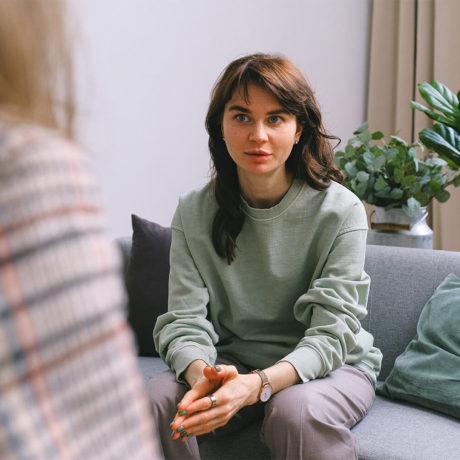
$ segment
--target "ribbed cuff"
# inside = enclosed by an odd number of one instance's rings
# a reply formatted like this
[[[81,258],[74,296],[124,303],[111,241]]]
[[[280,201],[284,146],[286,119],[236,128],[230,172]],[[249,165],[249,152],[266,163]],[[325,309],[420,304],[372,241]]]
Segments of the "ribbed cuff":
[[[286,361],[293,365],[303,383],[307,382],[323,375],[324,369],[323,360],[317,351],[310,347],[303,346],[305,347],[299,347],[279,361]]]
[[[172,365],[172,369],[175,373],[177,381],[184,384],[188,385],[183,376],[184,373],[188,367],[193,361],[198,360],[202,360],[211,365],[214,365],[215,358],[211,357],[206,353],[204,352],[202,348],[191,345],[190,346],[186,346],[176,351],[173,356],[171,360]]]

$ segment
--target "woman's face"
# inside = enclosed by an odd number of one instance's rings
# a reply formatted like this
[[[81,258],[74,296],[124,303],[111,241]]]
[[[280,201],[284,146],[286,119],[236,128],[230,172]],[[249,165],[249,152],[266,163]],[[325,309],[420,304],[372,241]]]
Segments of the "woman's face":
[[[277,176],[283,181],[286,176],[285,163],[288,158],[295,143],[300,137],[302,131],[295,116],[284,109],[274,95],[268,91],[251,83],[248,87],[247,103],[241,88],[237,88],[225,106],[222,124],[222,131],[229,154],[237,166],[239,179],[250,180],[256,176],[276,178]]]

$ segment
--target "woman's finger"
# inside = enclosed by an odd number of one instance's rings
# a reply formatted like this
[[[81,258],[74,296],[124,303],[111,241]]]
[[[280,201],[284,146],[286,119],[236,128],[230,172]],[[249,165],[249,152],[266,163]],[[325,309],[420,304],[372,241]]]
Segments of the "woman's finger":
[[[188,410],[189,414],[190,415],[194,413],[212,409],[213,407],[213,398],[215,401],[214,408],[217,404],[217,400],[216,397],[212,392],[211,394],[197,400],[192,403],[188,406]]]
[[[216,387],[209,382],[204,376],[192,389],[187,392],[179,403],[177,408],[179,413],[184,411],[189,411],[189,405],[195,401],[205,396],[213,391]]]
[[[184,423],[188,419],[194,414],[211,409],[213,406],[213,400],[210,395],[205,397],[201,398],[193,403],[188,407],[188,410],[184,410],[177,413],[175,417],[172,421],[170,425],[171,430],[176,432]],[[212,395],[216,404],[217,404],[216,396]],[[190,425],[190,421],[185,424]],[[201,423],[195,421],[195,423]]]
[[[238,377],[238,371],[234,366],[222,365],[205,367],[203,371],[204,376],[190,391],[186,393],[181,401],[178,405],[176,417],[171,423],[172,439],[178,439],[185,440],[184,433],[197,435],[206,433],[226,424],[231,416],[238,411],[233,409],[234,404],[230,404],[229,408],[224,408],[218,411],[214,408],[219,404],[218,397],[222,407],[230,399],[225,396],[226,391],[219,396],[213,393],[217,391],[228,382]],[[206,413],[206,417],[201,416],[197,419],[196,414]]]
[[[203,369],[203,373],[206,378],[212,382],[221,383],[230,379],[238,377],[238,372],[235,366],[229,365],[216,365],[214,366],[209,366]]]
[[[196,411],[190,408],[190,405],[199,399],[208,395],[219,388],[227,381],[237,377],[238,373],[236,367],[229,365],[216,365],[214,366],[208,366],[203,369],[203,378],[198,381],[189,392],[185,394],[178,407],[178,413],[185,411],[189,413]]]
[[[217,365],[218,366],[209,366],[204,368],[203,371],[203,375],[213,384],[218,385],[222,382],[223,378],[223,374],[221,367]]]
[[[176,433],[173,437],[173,439],[179,439],[180,437],[176,435],[178,430],[183,427],[181,431],[185,430],[189,434],[197,436],[207,433],[215,429],[225,425],[233,414],[233,411],[229,411],[226,407],[217,408],[194,413],[194,415],[187,418],[180,426],[172,426],[176,429]]]

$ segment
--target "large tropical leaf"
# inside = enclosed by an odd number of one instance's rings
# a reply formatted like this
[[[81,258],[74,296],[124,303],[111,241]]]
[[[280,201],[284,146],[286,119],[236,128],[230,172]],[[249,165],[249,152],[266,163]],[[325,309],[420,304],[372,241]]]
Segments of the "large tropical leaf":
[[[437,124],[431,129],[423,129],[419,134],[420,140],[429,148],[436,152],[439,156],[451,161],[460,167],[460,136],[453,128],[443,125]]]
[[[444,123],[457,129],[460,123],[457,123],[455,119],[448,118],[440,114],[429,109],[423,105],[417,102],[412,101],[410,105],[412,109],[416,109],[424,113],[431,119],[440,123]]]
[[[431,86],[438,91],[439,95],[440,93],[444,99],[451,105],[455,107],[458,107],[459,103],[459,101],[455,93],[454,93],[447,87],[438,81],[434,80],[431,82]]]
[[[460,112],[458,99],[456,95],[445,86],[439,82],[433,81],[430,83],[423,82],[418,84],[419,91],[424,100],[431,106],[441,112],[448,117],[460,121]]]

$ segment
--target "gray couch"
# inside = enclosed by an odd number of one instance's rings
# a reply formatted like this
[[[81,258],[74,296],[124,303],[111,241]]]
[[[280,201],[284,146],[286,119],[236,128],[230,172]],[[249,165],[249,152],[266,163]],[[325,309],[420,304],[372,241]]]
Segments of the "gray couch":
[[[363,327],[374,335],[375,343],[384,353],[383,365],[379,380],[384,380],[392,369],[395,359],[415,335],[417,322],[421,310],[436,288],[449,272],[460,276],[460,253],[453,252],[377,246],[368,246],[365,269],[372,279],[368,308],[369,314],[363,321]],[[460,459],[460,420],[421,407],[377,396],[374,404],[365,418],[353,428],[359,459],[440,459],[445,460]],[[200,444],[200,451],[203,459],[215,460],[238,459],[244,460],[269,459],[269,453],[258,437],[260,422],[251,425],[240,432],[227,437],[207,441]],[[139,356],[139,364],[145,380],[166,368],[160,358]],[[129,262],[132,238],[121,238],[117,241],[121,247],[126,268]],[[170,270],[166,262],[165,270]]]

